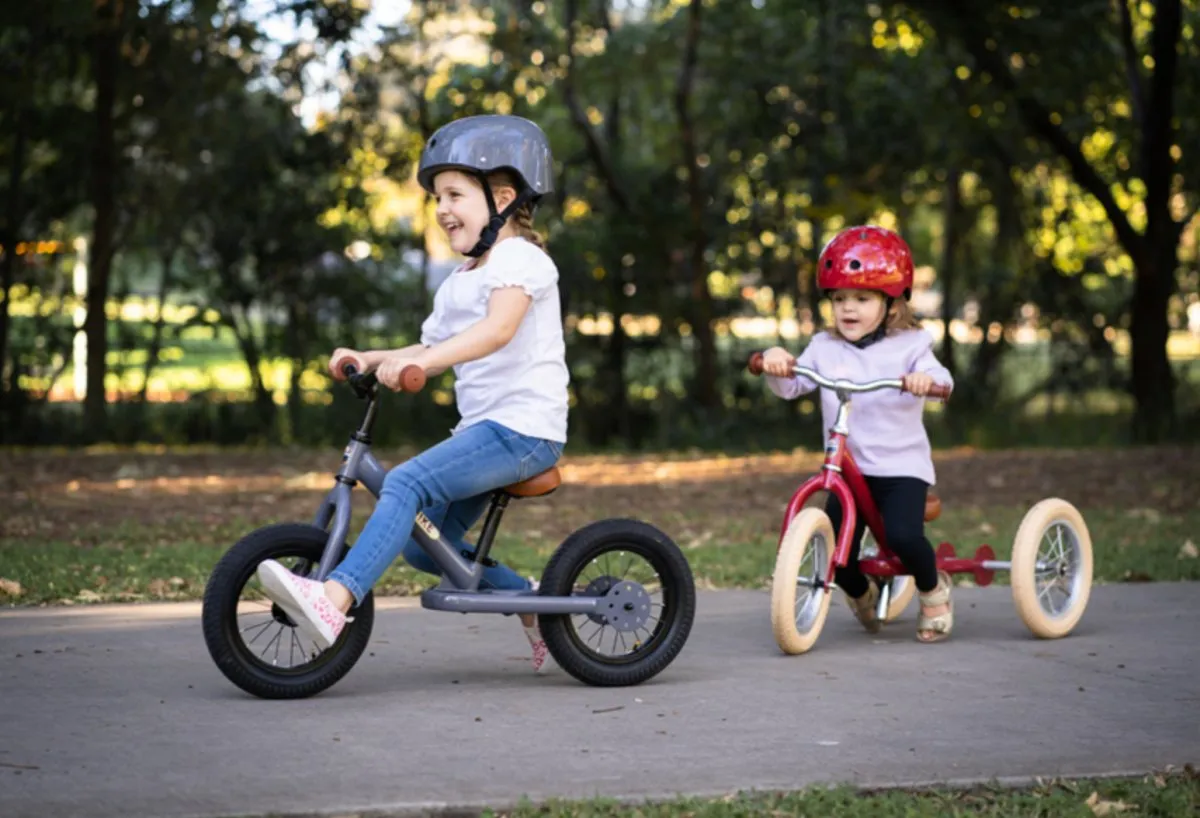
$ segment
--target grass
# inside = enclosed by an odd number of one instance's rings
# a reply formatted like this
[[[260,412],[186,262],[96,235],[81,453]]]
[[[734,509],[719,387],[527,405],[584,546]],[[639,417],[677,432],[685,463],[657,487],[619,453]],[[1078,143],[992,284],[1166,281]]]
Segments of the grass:
[[[714,799],[692,798],[624,805],[610,800],[553,801],[542,804],[522,803],[512,810],[486,811],[481,815],[511,818],[606,818],[610,816],[637,816],[641,818],[740,818],[747,816],[846,818],[953,818],[971,816],[1002,818],[1091,818],[1129,815],[1141,818],[1172,818],[1196,815],[1200,807],[1200,777],[1190,767],[1181,772],[1148,775],[1140,778],[1091,780],[1057,780],[1022,789],[983,787],[960,790],[934,789],[914,791],[892,790],[868,793],[846,786],[834,788],[812,788],[792,793],[742,793]]]
[[[270,522],[308,520],[329,483],[325,453],[279,454],[266,474],[259,473],[261,454],[210,451],[182,456],[129,450],[79,457],[38,454],[36,463],[22,466],[0,460],[0,474],[42,474],[42,489],[11,492],[17,502],[0,510],[0,581],[0,605],[198,599],[219,556],[248,531]],[[987,542],[1005,560],[1015,533],[1030,503],[1056,493],[1077,502],[1092,533],[1096,582],[1199,580],[1200,511],[1194,501],[1195,451],[1127,453],[973,453],[939,463],[943,516],[926,528],[932,542],[953,542],[961,556]],[[733,459],[685,457],[642,460],[612,457],[575,458],[563,466],[568,485],[549,497],[515,503],[508,511],[492,554],[525,575],[539,575],[550,554],[571,530],[591,520],[612,516],[640,516],[665,530],[684,550],[701,588],[768,588],[781,510],[812,455],[775,455]],[[376,586],[379,594],[412,594],[432,585],[435,580],[397,561]],[[371,509],[370,497],[357,492],[352,533],[360,529]],[[1148,477],[1156,464],[1162,474]]]
[[[45,540],[31,546],[28,542],[0,541],[0,577],[20,583],[22,604],[199,599],[214,564],[234,541],[257,525],[256,520],[230,520],[208,530],[189,530],[186,522],[166,527],[128,522],[109,527],[85,547],[69,541]],[[1200,531],[1200,511],[1151,519],[1114,509],[1088,509],[1084,513],[1094,540],[1095,582],[1200,580],[1200,559],[1180,557],[1181,546]],[[699,588],[768,588],[775,555],[775,536],[766,526],[731,525],[720,531],[709,531],[682,542]],[[934,542],[991,543],[999,559],[1008,559],[1012,539],[1025,509],[1010,507],[949,511],[928,530]],[[538,575],[558,542],[537,536],[524,540],[502,530],[492,554],[524,575]],[[412,594],[434,584],[434,579],[399,562],[387,571],[375,590],[377,594]],[[1007,574],[997,573],[996,583],[1007,584]],[[959,551],[973,553],[974,546]]]

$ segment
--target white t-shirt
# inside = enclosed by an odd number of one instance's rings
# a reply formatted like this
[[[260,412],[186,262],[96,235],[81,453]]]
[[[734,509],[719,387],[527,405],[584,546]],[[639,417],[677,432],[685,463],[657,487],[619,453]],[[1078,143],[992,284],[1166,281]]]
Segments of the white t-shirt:
[[[506,345],[486,357],[454,366],[456,401],[461,420],[454,432],[485,420],[495,421],[521,434],[566,443],[569,373],[566,365],[557,269],[551,258],[533,243],[515,236],[495,243],[484,265],[473,269],[458,268],[445,279],[435,294],[433,310],[421,327],[421,344],[431,347],[463,332],[486,317],[489,297],[494,289],[518,285],[533,300],[514,336]]]

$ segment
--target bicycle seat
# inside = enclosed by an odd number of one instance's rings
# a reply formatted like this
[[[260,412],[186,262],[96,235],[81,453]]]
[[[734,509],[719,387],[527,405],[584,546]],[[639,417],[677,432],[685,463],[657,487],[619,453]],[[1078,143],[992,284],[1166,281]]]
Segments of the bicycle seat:
[[[555,466],[525,480],[505,486],[502,490],[512,497],[533,497],[546,495],[554,491],[561,484],[561,475],[558,468]]]
[[[924,515],[924,520],[927,522],[935,520],[940,516],[942,505],[940,498],[930,490],[927,494]]]

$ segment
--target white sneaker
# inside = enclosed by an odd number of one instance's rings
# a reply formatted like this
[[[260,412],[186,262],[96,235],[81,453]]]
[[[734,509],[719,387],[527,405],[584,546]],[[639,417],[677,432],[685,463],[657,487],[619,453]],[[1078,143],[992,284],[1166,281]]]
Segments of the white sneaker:
[[[279,606],[296,624],[299,629],[323,650],[334,643],[345,626],[347,618],[327,597],[322,583],[297,576],[275,560],[267,560],[258,565],[257,574],[262,583],[265,595]]]

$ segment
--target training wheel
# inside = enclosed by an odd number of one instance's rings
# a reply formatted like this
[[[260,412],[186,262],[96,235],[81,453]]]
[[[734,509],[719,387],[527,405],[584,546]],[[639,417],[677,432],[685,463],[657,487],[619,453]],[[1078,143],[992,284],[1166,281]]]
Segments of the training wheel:
[[[1025,515],[1013,542],[1011,568],[1011,584],[1014,603],[1023,622],[1035,636],[1042,638],[1059,638],[1071,632],[1083,614],[1089,598],[1093,575],[1093,559],[1091,539],[1084,518],[1071,503],[1056,497],[1037,502]]]

